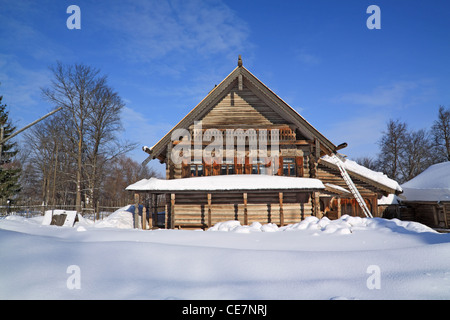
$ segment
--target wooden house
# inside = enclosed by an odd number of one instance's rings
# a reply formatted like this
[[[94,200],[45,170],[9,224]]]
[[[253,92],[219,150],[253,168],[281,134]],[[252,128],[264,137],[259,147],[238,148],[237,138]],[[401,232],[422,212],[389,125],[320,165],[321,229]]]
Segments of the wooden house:
[[[153,146],[143,148],[151,159],[157,159],[166,165],[166,180],[144,179],[126,188],[138,195],[136,202],[146,202],[147,215],[152,217],[148,223],[154,223],[156,209],[155,200],[158,194],[166,194],[166,228],[186,227],[207,228],[220,221],[237,219],[246,224],[256,221],[263,223],[271,222],[280,225],[298,222],[308,216],[337,218],[344,214],[364,215],[336,166],[329,157],[347,144],[335,145],[248,70],[243,65],[239,55],[238,66],[173,128]],[[383,195],[402,192],[398,184],[380,173],[375,173],[349,160],[343,159],[344,165],[371,212],[377,217],[377,199]]]

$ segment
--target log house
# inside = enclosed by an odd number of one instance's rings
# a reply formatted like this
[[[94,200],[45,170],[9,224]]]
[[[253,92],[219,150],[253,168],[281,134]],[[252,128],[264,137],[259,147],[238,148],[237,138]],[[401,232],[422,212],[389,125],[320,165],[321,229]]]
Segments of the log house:
[[[208,228],[220,221],[239,220],[243,224],[249,224],[255,221],[282,225],[299,222],[307,216],[328,217],[333,220],[345,214],[363,216],[362,212],[334,164],[325,158],[347,144],[335,145],[309,123],[296,111],[244,67],[239,55],[238,66],[174,127],[152,147],[143,147],[149,158],[158,160],[166,165],[166,180],[175,180],[167,185],[152,179],[131,184],[127,189],[141,195],[141,199],[152,221],[156,221],[153,198],[158,194],[166,194],[165,228]],[[380,174],[364,174],[368,169],[359,170],[357,164],[347,171],[374,216],[378,216],[377,199],[384,195],[402,192],[397,183]],[[233,134],[232,142],[244,141],[244,148],[239,150],[235,147],[217,160],[196,156],[197,151],[202,156],[212,141],[216,141],[225,150],[229,132]],[[214,183],[220,184],[222,176],[235,177],[236,187],[225,189],[208,187]],[[267,180],[255,180],[251,186],[240,187],[242,176],[264,176]],[[173,151],[181,145],[186,147],[180,155],[184,161],[173,161]],[[269,189],[266,184],[274,183],[273,176],[290,177],[275,187]],[[256,144],[258,152],[268,155],[265,159],[255,157],[252,148]],[[262,151],[260,142],[251,140],[264,137],[268,143]],[[186,130],[184,136],[176,137],[177,130]],[[295,179],[295,188],[289,187]],[[275,143],[277,150],[270,149]]]

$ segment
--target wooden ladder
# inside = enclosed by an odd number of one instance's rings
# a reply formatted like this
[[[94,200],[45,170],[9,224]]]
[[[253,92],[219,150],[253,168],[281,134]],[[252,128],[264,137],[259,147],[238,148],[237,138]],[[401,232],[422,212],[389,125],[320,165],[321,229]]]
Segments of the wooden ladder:
[[[373,217],[365,202],[354,183],[353,182],[345,168],[342,161],[337,155],[333,153],[331,157],[339,169],[340,173],[359,205],[366,216],[367,217],[373,218]]]

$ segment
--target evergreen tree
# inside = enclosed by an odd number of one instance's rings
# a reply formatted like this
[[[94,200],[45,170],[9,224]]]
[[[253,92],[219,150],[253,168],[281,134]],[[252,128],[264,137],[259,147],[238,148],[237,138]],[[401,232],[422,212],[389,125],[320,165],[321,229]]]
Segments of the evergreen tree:
[[[18,182],[21,170],[12,163],[14,157],[18,152],[16,147],[16,143],[10,140],[0,145],[1,152],[0,155],[0,200],[3,204],[9,199],[11,199],[19,192],[21,188]],[[11,123],[9,119],[9,113],[6,109],[6,104],[2,104],[3,96],[0,96],[0,131],[3,127],[3,139],[4,139],[11,135],[16,129]]]

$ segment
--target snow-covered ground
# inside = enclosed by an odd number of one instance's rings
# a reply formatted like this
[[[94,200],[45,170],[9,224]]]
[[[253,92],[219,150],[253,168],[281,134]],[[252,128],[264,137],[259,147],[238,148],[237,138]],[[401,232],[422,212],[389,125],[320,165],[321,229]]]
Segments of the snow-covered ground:
[[[132,230],[132,213],[124,208],[104,220],[94,223],[82,219],[73,227],[62,227],[43,225],[43,217],[26,219],[14,215],[0,220],[0,299],[239,299],[450,299],[450,234],[440,234],[421,224],[396,220],[368,219],[345,216],[338,220],[308,218],[300,223],[279,228],[273,224],[243,226],[235,221],[223,222],[206,231],[168,230]]]

